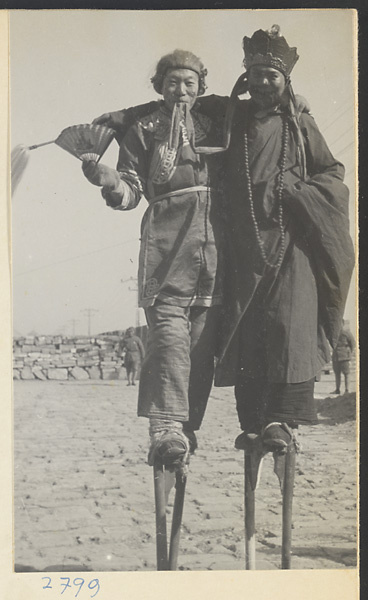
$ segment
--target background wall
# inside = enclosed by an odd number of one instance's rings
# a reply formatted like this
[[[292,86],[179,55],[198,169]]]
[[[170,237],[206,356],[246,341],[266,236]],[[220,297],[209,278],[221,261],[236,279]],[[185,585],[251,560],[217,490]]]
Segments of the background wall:
[[[90,379],[94,380],[101,379],[105,380],[126,379],[126,371],[124,367],[124,355],[121,351],[120,344],[124,337],[124,331],[119,331],[93,337],[33,336],[27,336],[20,338],[15,338],[13,342],[13,380],[85,380]],[[147,334],[147,326],[137,328],[135,333],[140,337],[145,345]]]

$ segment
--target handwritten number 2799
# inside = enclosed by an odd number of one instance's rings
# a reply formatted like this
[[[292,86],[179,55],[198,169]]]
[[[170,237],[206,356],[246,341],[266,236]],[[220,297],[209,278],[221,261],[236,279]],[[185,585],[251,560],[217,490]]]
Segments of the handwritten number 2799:
[[[89,582],[87,587],[90,591],[95,590],[95,592],[89,596],[92,598],[99,592],[100,588],[99,579],[94,579]],[[61,587],[62,587],[61,596],[68,588],[72,588],[71,581],[70,577],[60,577]],[[77,587],[78,589],[74,597],[77,597],[81,590],[85,582],[84,578],[76,578],[72,582],[73,586]],[[48,580],[46,584],[43,587],[43,589],[52,589],[51,582],[52,581],[50,577],[43,577],[42,580]]]

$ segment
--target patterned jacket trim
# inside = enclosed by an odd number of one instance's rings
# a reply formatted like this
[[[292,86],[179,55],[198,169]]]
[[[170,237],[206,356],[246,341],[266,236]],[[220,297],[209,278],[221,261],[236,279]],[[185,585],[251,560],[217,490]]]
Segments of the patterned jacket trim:
[[[143,129],[153,134],[156,140],[163,141],[167,139],[169,135],[171,126],[171,116],[167,115],[160,109],[145,117],[141,118],[137,122]],[[194,127],[195,137],[195,143],[202,141],[208,134],[212,125],[212,122],[210,118],[193,110],[191,114]]]

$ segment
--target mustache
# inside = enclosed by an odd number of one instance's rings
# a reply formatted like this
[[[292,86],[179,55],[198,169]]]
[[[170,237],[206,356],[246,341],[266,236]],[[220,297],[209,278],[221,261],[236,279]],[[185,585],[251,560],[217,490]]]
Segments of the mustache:
[[[269,90],[271,89],[255,86],[249,86],[249,92],[252,93],[252,92],[259,93],[265,95],[272,95],[276,93],[274,90]]]

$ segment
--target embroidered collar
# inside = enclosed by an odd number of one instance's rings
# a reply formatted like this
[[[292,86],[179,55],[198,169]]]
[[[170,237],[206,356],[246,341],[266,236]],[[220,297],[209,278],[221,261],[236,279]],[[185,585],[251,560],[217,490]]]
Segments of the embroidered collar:
[[[172,114],[170,110],[166,108],[162,100],[158,109],[146,117],[140,118],[138,122],[143,129],[152,133],[156,140],[163,141],[169,137],[171,125],[171,118]],[[196,144],[207,137],[211,127],[212,123],[210,119],[193,108],[191,111],[191,115],[193,123]]]

